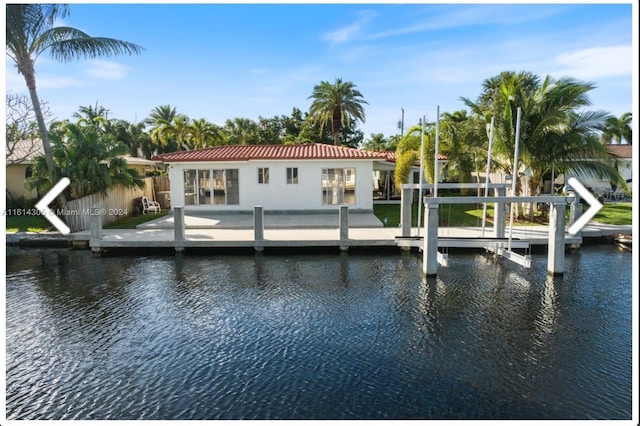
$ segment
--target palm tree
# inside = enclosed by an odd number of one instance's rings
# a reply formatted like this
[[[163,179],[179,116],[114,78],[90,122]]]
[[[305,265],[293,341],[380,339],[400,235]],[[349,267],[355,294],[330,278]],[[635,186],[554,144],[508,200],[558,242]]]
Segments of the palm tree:
[[[156,107],[152,110],[149,116],[145,121],[148,125],[155,126],[162,123],[170,123],[174,119],[177,114],[177,111],[175,107],[171,107],[169,104]]]
[[[460,110],[452,113],[444,112],[441,117],[440,124],[440,145],[439,152],[447,157],[447,174],[450,178],[457,179],[461,182],[466,183],[471,182],[472,174],[474,170],[478,176],[481,163],[486,162],[488,143],[488,134],[485,130],[482,123],[474,116],[468,116],[466,110]],[[466,189],[461,192],[465,194],[472,191]]]
[[[143,48],[135,44],[111,38],[93,37],[77,29],[69,27],[54,27],[56,19],[66,17],[69,12],[68,5],[44,4],[6,4],[6,53],[15,63],[19,73],[23,75],[28,88],[38,124],[48,169],[52,172],[55,166],[45,122],[36,88],[35,69],[35,61],[47,50],[52,58],[64,62],[85,58],[105,57],[123,54],[138,54],[142,52]]]
[[[198,149],[221,144],[223,140],[220,127],[214,124],[209,122],[206,119],[202,118],[194,121],[190,124],[191,130],[191,148]]]
[[[384,133],[378,133],[376,134],[372,133],[370,138],[365,141],[363,145],[363,150],[378,151],[383,151],[387,150],[388,139],[384,137]]]
[[[141,153],[145,159],[150,159],[154,153],[155,146],[154,146],[148,133],[145,132],[144,128],[145,126],[143,122],[133,124],[125,120],[115,120],[114,129],[114,133],[119,141],[128,146],[130,151],[131,156],[138,157]]]
[[[183,114],[177,114],[171,122],[159,122],[157,126],[152,129],[151,134],[152,140],[162,146],[171,148],[175,147],[178,151],[190,149],[192,136],[192,130],[189,117]]]
[[[237,117],[232,120],[227,119],[223,129],[225,133],[227,143],[231,145],[257,145],[259,141],[258,129],[259,130],[258,124],[253,120],[246,118],[239,118]]]
[[[407,183],[412,169],[415,164],[420,161],[420,153],[422,141],[422,124],[418,124],[409,128],[397,145],[396,152],[397,159],[394,174],[394,180],[397,187]],[[428,182],[433,183],[434,179],[435,137],[435,129],[431,126],[425,130],[424,141],[424,155],[423,159],[424,177]]]
[[[613,141],[619,144],[621,143],[622,139],[626,140],[628,144],[632,144],[632,114],[628,112],[621,115],[620,118],[613,116],[607,118],[602,129],[601,140],[603,144],[609,144]]]
[[[531,194],[539,194],[543,176],[552,170],[579,172],[619,180],[619,174],[610,164],[608,155],[596,136],[603,126],[608,114],[601,111],[591,111],[575,112],[590,105],[587,93],[594,88],[593,84],[578,81],[567,77],[556,80],[547,77],[542,81],[533,74],[525,73],[504,73],[485,82],[485,91],[477,103],[461,98],[478,116],[486,121],[491,117],[495,117],[494,137],[496,137],[494,163],[513,176],[517,176],[517,171],[512,170],[516,109],[521,107],[520,146],[520,163],[528,168],[530,173],[529,186]]]
[[[340,137],[343,127],[349,126],[352,121],[360,121],[364,123],[365,119],[365,115],[363,104],[367,104],[362,95],[356,88],[355,84],[351,82],[343,82],[341,78],[337,78],[334,84],[324,81],[314,87],[313,93],[308,99],[314,98],[309,111],[309,119],[314,122],[320,124],[320,133],[329,121],[332,126],[332,132],[334,145],[340,145]]]
[[[109,189],[117,185],[142,188],[145,184],[136,170],[128,168],[126,161],[119,156],[129,153],[128,147],[122,143],[116,141],[113,135],[102,132],[97,126],[78,123],[61,122],[52,127],[51,137],[54,142],[53,153],[55,164],[53,171],[49,171],[44,156],[36,157],[34,164],[32,177],[27,182],[30,187],[42,190],[47,190],[56,182],[63,177],[68,177],[71,181],[67,195],[77,198],[96,193],[106,195]]]

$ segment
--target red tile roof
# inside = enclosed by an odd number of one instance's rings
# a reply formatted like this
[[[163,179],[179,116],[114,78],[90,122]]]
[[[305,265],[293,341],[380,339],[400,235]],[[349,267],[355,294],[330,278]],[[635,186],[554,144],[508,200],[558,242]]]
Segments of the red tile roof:
[[[632,145],[626,144],[609,144],[605,146],[608,152],[620,158],[632,158]]]
[[[352,148],[323,144],[312,144],[284,145],[238,145],[220,146],[196,150],[176,152],[156,155],[151,160],[160,160],[164,162],[201,162],[224,161],[270,160],[335,159],[364,159],[383,160],[387,159],[385,153],[361,150]]]

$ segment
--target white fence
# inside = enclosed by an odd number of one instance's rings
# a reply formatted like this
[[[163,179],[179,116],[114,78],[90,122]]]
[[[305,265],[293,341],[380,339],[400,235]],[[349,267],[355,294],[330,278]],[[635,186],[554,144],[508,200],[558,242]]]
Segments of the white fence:
[[[71,230],[71,232],[76,232],[90,229],[90,221],[92,216],[100,215],[102,219],[102,226],[107,225],[116,221],[121,217],[135,214],[133,200],[139,197],[145,196],[151,199],[155,199],[153,195],[154,191],[153,178],[149,177],[144,179],[145,185],[144,189],[134,188],[128,188],[119,186],[109,191],[108,196],[103,196],[99,194],[94,194],[78,199],[70,201],[66,204],[63,212],[65,221]]]

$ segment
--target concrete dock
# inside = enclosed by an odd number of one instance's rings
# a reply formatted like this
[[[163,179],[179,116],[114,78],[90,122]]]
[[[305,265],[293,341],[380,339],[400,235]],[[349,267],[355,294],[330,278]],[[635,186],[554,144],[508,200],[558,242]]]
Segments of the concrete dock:
[[[347,239],[341,238],[338,213],[310,214],[265,214],[263,238],[256,242],[252,214],[226,214],[214,216],[185,214],[185,239],[177,244],[174,231],[173,216],[168,216],[143,224],[136,229],[105,229],[101,231],[101,240],[95,248],[182,248],[227,248],[320,247],[337,248],[380,247],[396,248],[402,245],[396,240],[401,234],[400,227],[386,227],[371,213],[349,213]],[[92,232],[87,230],[65,236],[58,233],[48,233],[36,234],[24,233],[6,234],[6,242],[10,245],[43,245],[48,243],[71,244],[80,247],[88,247]],[[632,235],[632,225],[618,226],[608,225],[591,222],[581,231],[581,237],[566,235],[566,245],[582,244],[583,239],[596,238],[614,238],[619,234]],[[548,244],[548,226],[514,226],[513,240],[527,240],[531,246],[544,246]],[[442,240],[460,238],[480,238],[483,230],[479,227],[439,227],[438,236]],[[424,234],[424,229],[413,228],[410,235],[417,237]],[[485,229],[484,237],[493,238],[493,231],[490,227]]]

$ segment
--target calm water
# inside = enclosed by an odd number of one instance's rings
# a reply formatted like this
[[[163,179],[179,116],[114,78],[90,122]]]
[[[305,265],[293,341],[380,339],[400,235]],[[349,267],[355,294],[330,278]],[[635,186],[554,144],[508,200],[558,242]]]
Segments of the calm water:
[[[632,289],[631,254],[607,245],[589,246],[568,257],[564,278],[547,278],[545,257],[534,256],[534,268],[527,270],[481,253],[451,254],[451,268],[441,268],[439,277],[423,281],[420,273],[421,257],[415,254],[345,254],[131,257],[99,258],[86,251],[51,250],[22,252],[7,256],[6,320],[6,417],[10,419],[392,419],[422,418],[433,419],[631,419]]]

